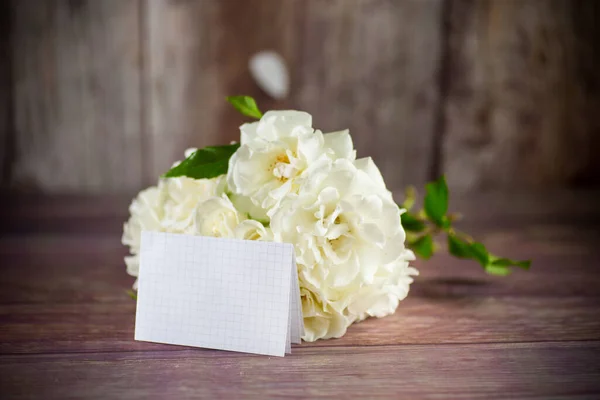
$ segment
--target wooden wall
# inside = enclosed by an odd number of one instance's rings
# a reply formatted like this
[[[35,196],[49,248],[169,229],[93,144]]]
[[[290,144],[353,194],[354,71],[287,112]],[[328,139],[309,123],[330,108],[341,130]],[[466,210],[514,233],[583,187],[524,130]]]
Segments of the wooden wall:
[[[443,169],[454,184],[468,187],[509,187],[513,185],[530,186],[599,183],[600,177],[600,2],[589,0],[503,0],[493,1],[461,0],[453,1],[449,16],[450,32],[450,50],[444,108],[446,123],[444,132]]]
[[[373,155],[391,188],[399,188],[408,183],[420,184],[444,172],[454,188],[469,189],[502,188],[599,183],[600,179],[600,93],[600,66],[597,40],[600,9],[595,1],[544,0],[62,0],[4,1],[0,43],[0,87],[0,180],[5,187],[60,192],[129,192],[154,182],[187,147],[226,143],[238,137],[237,127],[245,120],[224,102],[225,95],[246,94],[254,96],[262,108],[297,108],[312,112],[316,126],[326,131],[350,127],[360,156]],[[262,49],[278,50],[291,68],[291,96],[282,102],[269,99],[253,82],[246,67],[249,56]]]

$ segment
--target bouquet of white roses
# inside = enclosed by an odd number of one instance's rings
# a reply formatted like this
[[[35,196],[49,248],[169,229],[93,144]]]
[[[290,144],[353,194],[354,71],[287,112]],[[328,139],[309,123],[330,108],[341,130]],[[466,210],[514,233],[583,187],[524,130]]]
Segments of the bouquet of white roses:
[[[158,185],[142,191],[130,206],[131,217],[124,227],[123,243],[130,247],[132,255],[126,258],[127,272],[135,277],[138,273],[141,230],[292,243],[295,248],[305,329],[304,341],[343,336],[350,324],[371,317],[381,317],[394,313],[400,301],[406,297],[417,270],[409,264],[417,254],[427,258],[434,250],[432,234],[440,230],[447,231],[449,250],[456,256],[477,259],[490,273],[504,273],[509,265],[528,267],[528,262],[516,262],[489,254],[483,245],[452,229],[452,215],[447,215],[447,189],[443,180],[429,185],[423,212],[411,214],[396,204],[372,158],[357,158],[349,131],[323,133],[313,128],[310,114],[298,111],[270,111],[262,115],[251,98],[241,96],[228,98],[242,113],[260,120],[240,126],[240,144],[186,150],[186,159],[177,163],[159,181]],[[407,239],[403,221],[409,234],[408,243],[414,252],[404,246]]]

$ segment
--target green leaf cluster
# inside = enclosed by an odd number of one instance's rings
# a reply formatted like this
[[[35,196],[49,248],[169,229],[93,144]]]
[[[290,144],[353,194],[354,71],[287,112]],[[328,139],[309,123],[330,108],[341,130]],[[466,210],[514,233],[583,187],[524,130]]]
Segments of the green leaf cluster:
[[[447,216],[449,196],[448,189],[444,175],[437,181],[426,184],[426,195],[424,199],[424,210],[429,219],[437,226],[441,228],[446,228],[450,226]]]
[[[423,209],[415,213],[410,212],[416,200],[416,191],[411,187],[407,189],[405,200],[401,207],[408,210],[401,215],[401,222],[407,234],[407,246],[418,256],[424,259],[429,259],[437,249],[434,237],[439,234],[446,234],[449,253],[459,258],[476,260],[487,273],[495,275],[508,275],[511,271],[510,267],[519,267],[525,269],[529,269],[531,262],[527,261],[513,260],[492,255],[483,244],[475,241],[467,235],[456,230],[452,223],[459,219],[459,215],[448,213],[449,193],[444,175],[436,181],[427,184],[425,196],[423,200]]]
[[[207,147],[197,150],[180,163],[172,168],[163,175],[164,178],[168,178],[184,176],[196,179],[210,179],[227,173],[228,167],[228,163],[230,158],[240,146],[238,143],[229,145]]]
[[[521,261],[498,257],[490,253],[482,243],[473,241],[470,238],[462,237],[453,230],[447,236],[449,253],[459,258],[471,259],[477,261],[484,269],[487,273],[495,275],[508,275],[510,271],[509,267],[518,267],[528,270],[531,263],[528,259]]]

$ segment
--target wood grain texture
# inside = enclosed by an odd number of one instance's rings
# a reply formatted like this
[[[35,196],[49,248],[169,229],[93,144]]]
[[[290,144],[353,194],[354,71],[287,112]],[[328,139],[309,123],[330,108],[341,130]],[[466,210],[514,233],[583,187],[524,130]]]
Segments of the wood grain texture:
[[[440,105],[437,87],[441,9],[442,0],[411,1],[349,0],[324,1],[266,0],[243,2],[235,0],[162,1],[74,1],[40,2],[40,7],[14,0],[13,64],[15,69],[16,164],[11,179],[17,187],[33,187],[51,191],[116,192],[151,184],[175,161],[182,158],[185,148],[227,143],[239,138],[238,126],[245,121],[223,99],[230,94],[254,95],[262,109],[300,108],[315,114],[315,126],[326,131],[350,128],[360,156],[372,156],[380,166],[390,188],[398,188],[407,183],[421,183],[430,177],[435,117]],[[250,55],[269,48],[282,54],[291,71],[292,93],[288,100],[272,101],[251,79],[247,66]]]
[[[329,1],[316,0],[306,2],[300,34],[302,44],[292,65],[294,69],[293,104],[312,113],[317,126],[326,131],[350,128],[359,157],[372,156],[378,165],[389,187],[396,190],[407,184],[420,184],[431,178],[430,172],[434,150],[434,132],[439,103],[438,73],[441,51],[441,35],[442,1],[435,0],[417,1],[343,0]]]
[[[334,340],[323,340],[299,346],[294,346],[294,350],[308,346],[324,347],[410,345],[421,344],[453,344],[567,341],[600,341],[600,322],[596,317],[600,303],[600,298],[594,299],[583,297],[556,297],[516,298],[509,295],[500,296],[463,294],[432,297],[425,296],[421,293],[411,293],[410,297],[403,302],[395,314],[384,319],[372,319],[351,326],[344,337]],[[0,354],[27,354],[138,351],[180,351],[185,347],[143,342],[133,342],[135,313],[135,304],[122,289],[121,293],[115,292],[111,300],[106,298],[76,304],[65,297],[53,300],[53,304],[1,304],[0,317],[4,325],[0,333]],[[112,301],[105,304],[99,301]]]
[[[214,145],[227,143],[227,138],[219,136],[214,108],[224,101],[218,78],[220,72],[217,64],[212,61],[216,59],[216,48],[219,38],[219,31],[211,22],[216,18],[217,4],[212,1],[192,2],[170,1],[152,1],[143,3],[144,13],[143,37],[144,65],[145,115],[147,139],[145,154],[148,159],[145,163],[147,183],[154,183],[160,175],[170,168],[173,162],[182,159],[184,150],[189,147],[203,147],[210,144]]]
[[[76,302],[81,303],[99,302],[114,303],[129,299],[125,292],[133,283],[133,279],[124,273],[123,257],[128,253],[119,243],[120,233],[109,236],[67,239],[58,237],[5,238],[0,243],[0,259],[3,265],[1,281],[5,286],[0,293],[0,304],[24,303],[29,304]],[[600,258],[594,250],[600,243],[599,239],[582,243],[574,238],[565,243],[560,237],[529,239],[527,245],[518,245],[515,237],[506,241],[506,236],[480,235],[481,239],[496,253],[517,258],[533,258],[544,267],[527,273],[518,271],[509,279],[487,276],[475,262],[460,262],[443,255],[438,255],[426,263],[415,264],[421,273],[411,290],[411,295],[434,299],[457,301],[465,297],[507,296],[586,297],[596,297],[600,286],[600,276],[590,273],[590,265],[600,265]],[[48,259],[54,260],[49,266]],[[527,240],[521,236],[518,240]]]
[[[600,163],[596,155],[600,149],[600,120],[597,116],[600,100],[598,65],[600,54],[598,43],[600,8],[597,2],[551,0],[547,1],[457,0],[450,2],[450,26],[448,86],[445,104],[446,129],[444,133],[443,168],[452,187],[475,189],[494,187],[545,186],[599,182]]]
[[[14,135],[12,131],[12,87],[11,64],[11,14],[10,3],[3,1],[0,5],[0,187],[7,186],[11,171]]]
[[[487,276],[476,263],[467,261],[461,262],[441,254],[424,263],[420,262],[416,264],[421,273],[411,290],[411,294],[432,298],[460,299],[465,296],[505,296],[509,295],[569,297],[578,296],[596,296],[600,287],[600,276],[590,273],[590,266],[600,265],[600,255],[594,250],[600,243],[598,228],[566,228],[563,224],[523,224],[518,228],[504,228],[493,233],[485,229],[469,229],[495,253],[516,258],[534,258],[544,268],[535,268],[529,272],[518,271],[509,279]],[[133,279],[125,274],[122,258],[127,254],[127,249],[120,245],[120,222],[115,220],[110,234],[99,233],[107,228],[91,229],[91,236],[77,235],[76,229],[82,230],[85,225],[77,223],[67,234],[27,233],[4,234],[0,242],[0,258],[2,262],[2,281],[6,286],[0,293],[0,303],[48,303],[69,301],[84,302],[116,302],[126,298],[124,291],[133,283]],[[87,224],[98,224],[100,220],[88,220]],[[86,290],[81,290],[81,284],[86,284]],[[48,259],[53,261],[49,267]]]
[[[298,3],[293,0],[267,0],[243,2],[235,0],[205,0],[201,1],[157,1],[144,3],[146,24],[144,32],[145,66],[145,88],[148,92],[146,105],[149,137],[147,171],[147,182],[153,182],[175,161],[181,159],[186,148],[223,144],[239,140],[239,126],[248,120],[232,108],[225,100],[226,96],[239,94],[252,95],[262,109],[285,108],[285,103],[270,100],[253,81],[248,70],[248,61],[255,52],[267,49],[278,50],[283,56],[295,50],[289,43],[294,21],[293,9]]]
[[[470,210],[465,230],[476,233],[496,254],[534,259],[532,271],[519,271],[506,278],[485,275],[475,263],[452,259],[444,254],[416,265],[421,273],[394,315],[353,325],[343,338],[296,345],[292,355],[282,359],[133,341],[135,304],[124,291],[134,282],[124,271],[125,248],[118,243],[129,198],[111,197],[55,196],[51,197],[11,196],[0,198],[0,393],[7,398],[176,398],[189,397],[232,398],[330,397],[383,398],[549,398],[588,399],[600,397],[600,322],[597,317],[600,301],[600,256],[596,250],[600,242],[598,193],[556,193],[550,194],[483,195],[453,200],[458,210]]]
[[[62,0],[54,1],[33,0],[29,1],[13,1],[12,64],[14,84],[14,107],[16,152],[12,180],[15,186],[33,187],[51,191],[81,191],[92,192],[133,190],[140,187],[142,172],[141,134],[140,123],[140,53],[138,0],[74,1]]]
[[[600,363],[596,357],[600,344],[593,343],[528,343],[505,345],[464,345],[349,347],[323,349],[304,346],[285,358],[244,355],[208,350],[188,350],[168,352],[121,352],[96,354],[21,356],[0,356],[0,389],[13,398],[37,397],[42,392],[45,398],[206,398],[368,398],[436,398],[444,399],[535,398],[594,399],[600,391]]]
[[[596,114],[600,106],[600,56],[599,37],[600,4],[583,0],[421,0],[172,0],[55,0],[4,1],[3,48],[11,50],[0,66],[0,104],[0,176],[14,188],[32,188],[52,192],[123,192],[151,184],[189,147],[223,144],[238,139],[238,126],[244,121],[223,99],[230,94],[254,95],[262,109],[298,108],[313,113],[315,126],[325,131],[350,128],[359,156],[372,156],[378,164],[390,188],[398,189],[409,183],[420,184],[443,172],[454,189],[537,187],[598,184],[600,180],[600,121]],[[292,89],[288,100],[273,101],[255,85],[246,66],[252,54],[265,48],[280,52],[290,68]]]
[[[405,2],[360,0],[325,2],[321,1],[271,0],[249,2],[225,1],[172,2],[160,1],[146,3],[144,39],[145,69],[144,90],[148,90],[145,119],[149,136],[146,182],[150,183],[176,160],[181,158],[184,148],[228,143],[239,138],[238,126],[244,121],[224,100],[225,96],[240,93],[254,96],[262,109],[295,107],[314,114],[315,126],[324,130],[351,129],[359,154],[373,156],[380,166],[390,188],[398,188],[409,182],[420,183],[429,178],[433,141],[434,117],[439,104],[436,83],[439,53],[439,23],[442,1],[434,0]],[[261,92],[250,76],[247,65],[253,53],[266,49],[275,50],[285,58],[291,73],[292,94],[288,100],[274,101]],[[417,27],[423,31],[421,35],[409,34]]]
[[[467,217],[461,227],[485,243],[495,253],[516,258],[533,258],[543,266],[526,273],[519,271],[508,279],[487,276],[474,262],[458,262],[443,254],[417,266],[421,273],[411,290],[411,294],[431,298],[455,298],[474,296],[548,296],[563,297],[596,296],[600,287],[600,274],[590,274],[590,265],[600,265],[600,254],[595,250],[600,243],[600,216],[597,212],[600,193],[570,192],[548,192],[535,195],[520,193],[507,194],[491,193],[471,198],[452,198],[452,210],[467,212]],[[29,195],[0,197],[0,250],[1,280],[6,286],[0,293],[0,303],[15,303],[94,302],[118,302],[127,298],[124,292],[134,281],[124,273],[122,259],[128,251],[119,242],[123,223],[127,218],[128,197],[105,196],[100,198],[77,196],[39,197]],[[86,282],[86,290],[79,289]]]

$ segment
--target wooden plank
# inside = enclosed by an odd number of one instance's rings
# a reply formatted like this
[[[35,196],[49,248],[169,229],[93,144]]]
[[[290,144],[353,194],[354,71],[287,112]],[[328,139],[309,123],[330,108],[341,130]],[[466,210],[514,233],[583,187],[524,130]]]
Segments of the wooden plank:
[[[13,147],[14,137],[14,133],[12,127],[12,104],[11,59],[11,46],[10,42],[11,34],[11,24],[10,17],[11,15],[10,2],[7,1],[0,4],[0,187],[7,186],[10,178],[10,170],[12,162],[12,156],[11,151]]]
[[[597,20],[600,15],[600,8],[597,2],[551,0],[552,1],[459,0],[450,2],[450,38],[448,92],[445,108],[446,126],[444,149],[444,169],[452,186],[468,189],[544,186],[599,182],[600,162],[596,155],[600,149],[600,119],[597,114],[600,103],[598,63],[599,59],[598,28]]]
[[[509,277],[496,277],[488,275],[475,262],[456,259],[442,253],[427,261],[417,261],[415,265],[421,273],[412,286],[410,295],[431,298],[450,298],[492,296],[524,296],[567,297],[576,296],[597,297],[600,284],[600,276],[594,272],[600,263],[600,255],[597,251],[598,235],[584,239],[593,232],[582,231],[583,237],[573,235],[573,230],[565,238],[559,230],[555,235],[545,230],[540,234],[536,228],[528,239],[505,233],[480,237],[494,253],[516,258],[533,258],[533,268],[529,271],[517,271]],[[2,268],[0,279],[0,304],[61,302],[76,303],[95,301],[118,302],[127,299],[124,293],[133,283],[133,279],[126,274],[123,259],[128,250],[120,244],[120,235],[110,235],[70,236],[64,237],[49,235],[25,236],[4,236],[0,241],[0,261]]]
[[[203,398],[271,398],[294,397],[410,398],[471,399],[498,398],[551,398],[572,399],[595,398],[600,394],[600,362],[597,357],[600,346],[598,342],[578,343],[535,343],[488,345],[465,345],[346,347],[328,349],[306,348],[295,349],[293,354],[284,358],[242,355],[222,351],[188,350],[177,352],[114,353],[34,356],[0,356],[0,385],[3,395],[13,398],[180,398],[192,395]]]
[[[140,188],[142,169],[140,79],[139,0],[75,1],[61,0],[52,2],[33,0],[13,2],[13,66],[16,149],[13,179],[17,186],[32,187],[50,191],[77,191],[96,192],[132,190]]]
[[[60,238],[49,236],[32,237],[28,239],[6,238],[1,239],[0,263],[2,267],[0,278],[0,303],[78,303],[128,301],[126,290],[130,289],[135,279],[126,274],[123,258],[129,252],[120,242],[120,236],[115,235],[107,237],[92,237],[72,238],[66,242]]]
[[[248,120],[232,108],[225,100],[226,96],[240,94],[250,95],[256,98],[261,108],[267,110],[282,104],[270,100],[253,82],[248,70],[248,60],[255,52],[266,49],[274,49],[285,55],[291,50],[288,42],[293,24],[295,1],[264,0],[248,2],[233,0],[204,0],[181,2],[154,1],[144,3],[146,9],[145,42],[146,66],[144,74],[144,84],[147,91],[147,114],[149,138],[148,150],[150,158],[147,164],[146,182],[152,183],[177,160],[181,159],[186,148],[222,144],[226,144],[234,140],[239,141],[239,126]]]
[[[215,18],[216,8],[215,2],[209,0],[201,2],[179,2],[153,1],[144,3],[144,61],[145,120],[148,137],[147,149],[149,159],[145,162],[147,184],[154,184],[159,176],[170,168],[173,162],[183,158],[183,151],[188,147],[203,147],[208,144],[226,144],[224,137],[221,142],[214,117],[216,101],[223,102],[218,85],[218,67],[212,61],[216,60],[215,45],[218,35],[210,21]]]
[[[450,209],[464,214],[464,220],[457,224],[468,232],[496,235],[511,229],[518,235],[526,234],[521,240],[528,240],[528,235],[541,236],[556,235],[570,231],[573,236],[580,236],[578,230],[583,229],[587,235],[594,234],[600,224],[600,216],[597,205],[600,201],[600,192],[586,191],[562,191],[558,190],[533,193],[519,192],[504,193],[496,192],[480,193],[476,195],[459,194],[451,198]],[[0,233],[11,234],[23,234],[27,233],[44,234],[54,233],[59,236],[72,234],[83,235],[111,234],[118,235],[122,232],[122,223],[128,219],[128,206],[135,195],[104,195],[100,197],[85,195],[22,195],[9,194],[0,197]],[[395,197],[400,203],[403,197],[398,191]]]
[[[127,250],[119,244],[120,226],[127,202],[121,198],[54,197],[50,198],[21,197],[5,198],[0,202],[0,225],[11,223],[0,235],[0,393],[9,398],[104,398],[109,397],[178,398],[190,393],[202,397],[370,397],[494,398],[500,393],[507,398],[594,398],[600,395],[600,363],[596,355],[600,349],[600,323],[596,317],[600,301],[597,290],[600,285],[596,267],[600,262],[597,205],[596,197],[578,194],[529,196],[516,195],[511,198],[475,196],[469,201],[458,200],[457,205],[475,217],[467,227],[480,235],[493,251],[510,256],[534,258],[534,269],[504,278],[485,275],[478,266],[442,255],[416,266],[422,271],[395,315],[354,325],[343,338],[296,346],[292,355],[282,359],[132,341],[135,305],[123,291],[134,281],[125,274],[122,259]],[[27,228],[19,231],[18,220],[23,220]]]
[[[468,201],[456,203],[460,210],[467,210],[472,217],[464,229],[483,241],[494,253],[517,258],[532,258],[534,263],[531,272],[518,271],[512,276],[504,278],[487,276],[476,263],[454,259],[441,253],[427,262],[416,262],[421,273],[411,290],[411,296],[440,297],[507,295],[530,296],[597,296],[597,289],[600,285],[600,276],[594,272],[600,256],[595,250],[600,240],[598,226],[597,197],[581,193],[572,195],[511,196],[515,201],[508,203],[500,196],[477,196]],[[0,303],[83,302],[97,301],[110,302],[126,300],[124,292],[133,283],[133,279],[125,274],[122,257],[127,254],[127,249],[119,243],[128,199],[115,197],[94,199],[82,197],[55,197],[47,199],[21,196],[12,204],[5,199],[0,210],[0,260],[3,271],[0,281]]]
[[[389,187],[396,188],[407,182],[420,183],[428,178],[431,159],[434,116],[438,106],[436,78],[439,49],[439,22],[442,2],[438,0],[401,2],[372,0],[302,1],[276,1],[244,2],[227,0],[186,2],[148,2],[147,75],[152,160],[149,168],[148,182],[152,181],[182,155],[185,147],[224,143],[238,139],[238,127],[243,120],[222,100],[226,95],[245,93],[255,96],[262,109],[290,107],[306,110],[314,115],[315,126],[325,130],[350,128],[360,156],[372,155],[382,170]],[[290,100],[277,102],[269,99],[252,81],[247,68],[247,61],[253,53],[265,49],[277,50],[286,60],[291,71],[292,89]],[[410,34],[417,29],[423,34]]]
[[[100,197],[87,195],[66,195],[42,196],[29,194],[25,195],[10,194],[0,198],[0,234],[6,235],[43,234],[87,236],[92,235],[110,235],[119,236],[122,232],[123,224],[128,218],[128,208],[134,195],[129,196],[117,195],[118,196],[104,195]]]
[[[295,106],[313,113],[316,124],[323,130],[336,130],[350,128],[359,157],[372,156],[382,172],[389,188],[398,189],[407,184],[419,184],[431,178],[430,171],[434,149],[434,130],[439,101],[437,78],[441,49],[440,45],[442,1],[433,0],[400,2],[391,0],[371,0],[359,1],[337,0],[328,2],[314,1],[305,2],[303,23],[300,34],[304,41],[294,61],[292,100]]]
[[[410,296],[401,305],[395,314],[382,319],[371,319],[351,326],[346,335],[339,339],[323,340],[312,343],[303,343],[299,348],[313,347],[368,346],[420,344],[440,343],[454,344],[600,340],[600,322],[596,317],[600,298],[564,297],[459,296],[437,297]],[[186,347],[139,342],[134,341],[135,302],[128,299],[118,303],[41,304],[19,305],[0,305],[0,318],[3,322],[0,332],[0,354],[68,353],[159,350],[168,351],[180,351]]]

